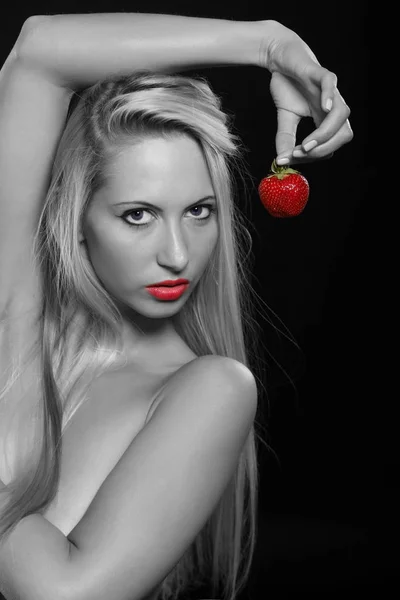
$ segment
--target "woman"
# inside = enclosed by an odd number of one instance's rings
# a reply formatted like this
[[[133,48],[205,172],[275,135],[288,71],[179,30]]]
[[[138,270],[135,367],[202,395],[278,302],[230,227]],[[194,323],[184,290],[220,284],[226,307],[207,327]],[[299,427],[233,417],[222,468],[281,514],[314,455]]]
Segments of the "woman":
[[[232,171],[239,163],[240,147],[216,96],[205,81],[171,73],[200,65],[254,64],[271,72],[271,92],[278,111],[277,162],[281,164],[326,158],[352,138],[348,108],[337,89],[335,75],[320,66],[310,49],[296,34],[275,21],[240,22],[175,16],[126,13],[32,17],[26,22],[1,72],[0,139],[0,307],[1,423],[0,588],[6,599],[126,600],[187,597],[209,581],[214,595],[233,600],[248,578],[255,541],[257,466],[254,425],[257,406],[257,385],[246,354],[252,336],[242,244],[240,216],[232,203]],[[296,146],[296,127],[304,116],[313,116],[316,130]]]

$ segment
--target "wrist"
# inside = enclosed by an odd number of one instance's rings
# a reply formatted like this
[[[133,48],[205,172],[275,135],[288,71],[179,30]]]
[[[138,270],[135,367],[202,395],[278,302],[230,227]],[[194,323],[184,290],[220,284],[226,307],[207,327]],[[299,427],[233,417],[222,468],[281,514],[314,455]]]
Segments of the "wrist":
[[[277,43],[286,35],[293,35],[292,31],[277,21],[273,20],[259,20],[257,21],[231,21],[232,27],[229,33],[228,40],[228,48],[224,48],[222,51],[226,50],[226,63],[249,65],[265,68],[271,70],[272,64],[272,55]]]
[[[283,25],[279,22],[274,20],[263,20],[257,22],[259,27],[259,46],[257,67],[258,66],[268,70],[272,73],[277,69],[276,61],[277,57],[277,47],[285,41],[293,41],[296,39],[300,39],[295,32]]]
[[[263,43],[265,31],[264,21],[236,21],[232,23],[232,28],[230,34],[230,47],[228,50],[227,58],[230,59],[227,64],[245,65],[254,66],[260,66],[260,53]]]

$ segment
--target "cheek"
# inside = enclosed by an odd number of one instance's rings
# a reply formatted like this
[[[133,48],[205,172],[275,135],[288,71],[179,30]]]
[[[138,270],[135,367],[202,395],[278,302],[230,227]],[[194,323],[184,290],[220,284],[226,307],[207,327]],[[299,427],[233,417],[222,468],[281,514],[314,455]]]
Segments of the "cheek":
[[[203,240],[201,247],[201,257],[202,267],[205,268],[215,254],[218,243],[219,235],[218,226],[216,223],[212,230],[207,237],[207,240]]]
[[[219,226],[217,221],[214,221],[214,225],[211,229],[207,250],[208,250],[208,255],[210,256],[214,253],[218,243],[219,235]]]
[[[111,290],[115,287],[119,289],[125,285],[128,288],[134,274],[137,270],[137,262],[139,258],[139,254],[138,249],[133,250],[132,240],[129,240],[130,243],[125,242],[120,235],[111,236],[109,231],[107,235],[92,234],[87,236],[87,244],[88,254],[94,270],[99,278],[107,288]]]

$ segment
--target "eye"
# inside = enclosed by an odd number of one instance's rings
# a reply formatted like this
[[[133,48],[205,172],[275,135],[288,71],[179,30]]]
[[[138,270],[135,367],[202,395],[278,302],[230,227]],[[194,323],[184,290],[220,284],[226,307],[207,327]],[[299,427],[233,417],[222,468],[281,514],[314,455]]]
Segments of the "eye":
[[[146,213],[150,213],[150,211],[146,209],[137,208],[137,209],[126,211],[122,216],[123,220],[130,226],[135,227],[144,227],[148,226],[151,222],[140,223],[142,222],[135,222],[133,223],[127,220],[126,221],[126,217],[136,218],[138,214],[148,212]]]
[[[141,222],[142,219],[137,220],[137,216],[141,213],[153,213],[148,209],[139,207],[132,210],[127,211],[120,216],[126,224],[132,227],[148,227],[153,221],[149,221],[144,223]],[[196,212],[201,215],[203,214],[205,208],[209,210],[207,215],[203,217],[192,219],[198,223],[199,225],[203,224],[210,219],[210,218],[216,211],[216,207],[212,204],[199,204],[189,209],[190,212]],[[127,220],[127,217],[129,217],[137,221],[133,223]]]
[[[213,205],[209,204],[200,204],[188,210],[193,211],[200,211],[201,216],[204,212],[205,211],[201,209],[207,208],[209,212],[204,216],[199,219],[195,219],[198,220],[207,220],[215,211],[215,209]],[[199,216],[198,214],[195,216]]]

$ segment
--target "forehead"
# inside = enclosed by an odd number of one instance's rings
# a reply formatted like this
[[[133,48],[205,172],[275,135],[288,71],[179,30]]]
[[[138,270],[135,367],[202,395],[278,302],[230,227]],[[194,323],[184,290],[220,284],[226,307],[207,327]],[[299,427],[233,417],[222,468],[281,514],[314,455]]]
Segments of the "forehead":
[[[105,173],[107,182],[114,190],[122,193],[128,190],[158,196],[167,190],[179,194],[190,191],[196,193],[196,191],[212,193],[213,189],[206,161],[200,145],[193,139],[185,134],[168,138],[159,137],[155,138],[147,138],[137,143],[123,147],[116,152],[108,165]]]

